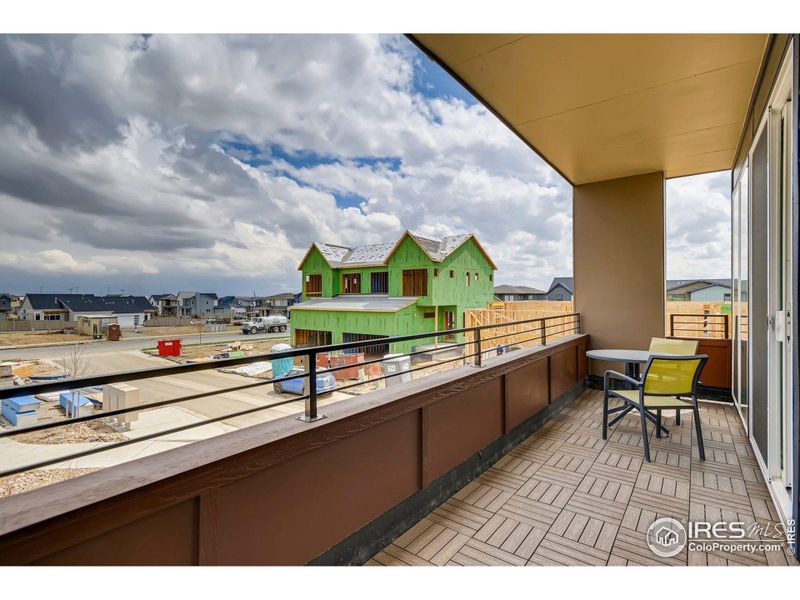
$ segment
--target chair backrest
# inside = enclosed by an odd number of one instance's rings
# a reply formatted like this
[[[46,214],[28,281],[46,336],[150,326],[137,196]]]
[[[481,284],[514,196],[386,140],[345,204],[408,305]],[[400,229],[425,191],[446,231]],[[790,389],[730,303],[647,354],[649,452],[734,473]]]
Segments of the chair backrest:
[[[676,356],[666,356],[652,355],[645,366],[643,393],[647,395],[682,395],[695,393],[695,389],[701,372],[708,359],[708,355]]]
[[[685,356],[695,355],[697,351],[698,341],[694,340],[687,340],[660,338],[652,338],[649,349],[650,354],[673,354]]]

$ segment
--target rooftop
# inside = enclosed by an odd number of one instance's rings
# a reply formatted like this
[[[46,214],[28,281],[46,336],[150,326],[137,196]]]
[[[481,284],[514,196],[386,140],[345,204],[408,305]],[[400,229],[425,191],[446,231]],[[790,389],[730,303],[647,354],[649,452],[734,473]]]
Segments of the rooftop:
[[[413,304],[417,301],[417,297],[389,297],[382,295],[359,294],[361,295],[346,295],[330,298],[313,298],[301,303],[296,304],[291,307],[293,311],[306,309],[311,310],[365,311],[384,312],[395,312]]]
[[[328,263],[334,268],[374,266],[384,265],[403,239],[408,236],[415,240],[424,251],[433,261],[441,262],[471,237],[480,246],[473,234],[462,234],[437,238],[423,236],[407,231],[394,242],[361,245],[352,247],[318,242],[313,243],[312,248],[316,247]],[[494,266],[490,258],[486,255],[490,263]],[[306,261],[304,256],[301,266]]]
[[[153,307],[145,297],[141,296],[96,296],[92,294],[27,294],[27,298],[34,310],[59,310],[65,307],[74,312],[110,312],[118,314],[152,311]]]
[[[494,288],[494,294],[541,294],[545,292],[536,288],[525,286],[499,285]]]

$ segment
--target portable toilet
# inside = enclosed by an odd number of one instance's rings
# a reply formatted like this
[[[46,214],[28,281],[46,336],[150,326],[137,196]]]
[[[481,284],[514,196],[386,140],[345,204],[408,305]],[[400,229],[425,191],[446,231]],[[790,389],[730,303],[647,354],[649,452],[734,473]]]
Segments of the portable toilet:
[[[273,378],[285,377],[290,372],[294,365],[294,359],[290,357],[285,358],[275,359],[271,360]],[[285,352],[292,350],[291,345],[284,343],[279,343],[271,348],[271,353]]]
[[[387,387],[404,383],[408,383],[412,381],[412,375],[410,371],[411,365],[411,358],[403,354],[386,354],[381,362],[384,376],[394,375],[384,380]],[[394,374],[401,373],[399,376]]]

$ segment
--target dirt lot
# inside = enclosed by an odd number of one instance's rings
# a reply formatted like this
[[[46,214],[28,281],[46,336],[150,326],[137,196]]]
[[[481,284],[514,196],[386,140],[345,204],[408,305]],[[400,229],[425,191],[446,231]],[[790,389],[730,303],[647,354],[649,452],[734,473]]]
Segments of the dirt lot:
[[[0,333],[0,347],[9,346],[41,344],[64,342],[85,341],[90,339],[89,337],[77,334],[66,334],[58,332],[52,332],[43,331],[39,332],[8,332]]]
[[[175,336],[192,335],[200,333],[203,329],[203,325],[196,325],[192,326],[158,327],[140,327],[137,334],[134,329],[127,328],[122,328],[122,334],[123,339],[130,338],[164,336]],[[226,325],[223,332],[241,332],[241,326]]]
[[[286,338],[273,338],[265,340],[227,342],[215,344],[190,345],[182,347],[182,356],[172,358],[175,362],[184,363],[190,360],[195,360],[201,358],[206,358],[223,352],[227,350],[240,350],[244,351],[246,356],[268,353],[274,345],[288,342],[288,337]],[[158,350],[147,350],[146,353],[151,355],[158,356]]]

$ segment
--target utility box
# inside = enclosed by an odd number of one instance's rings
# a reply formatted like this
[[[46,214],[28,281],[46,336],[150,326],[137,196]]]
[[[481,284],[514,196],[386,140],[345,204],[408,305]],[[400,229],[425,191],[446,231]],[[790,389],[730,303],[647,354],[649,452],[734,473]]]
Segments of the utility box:
[[[389,377],[384,380],[386,387],[406,383],[412,382],[412,375],[410,371],[411,365],[411,357],[399,354],[387,354],[381,362],[384,376],[394,375],[393,377]],[[400,375],[395,375],[397,373],[401,373]]]
[[[117,383],[104,386],[103,391],[103,411],[110,411],[131,408],[139,405],[139,389],[126,383]],[[131,424],[138,420],[138,411],[121,414],[113,417],[122,428],[127,431],[131,429]]]
[[[181,345],[182,343],[180,339],[174,339],[170,340],[158,340],[158,350],[159,356],[181,356]]]

